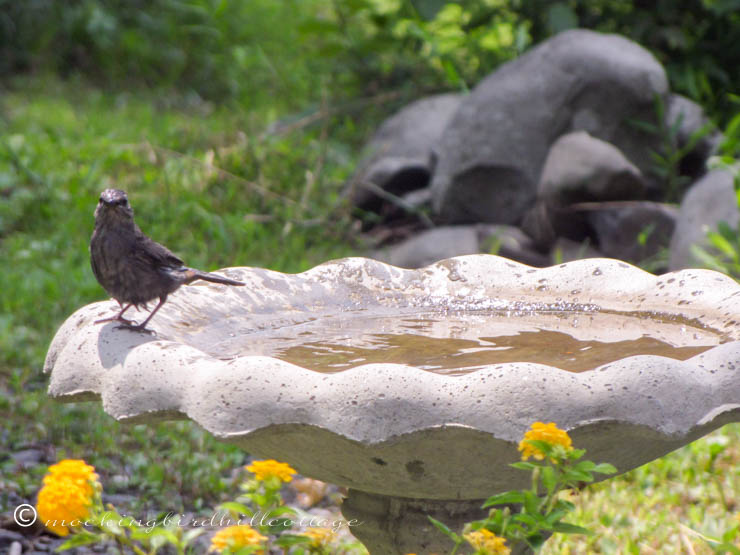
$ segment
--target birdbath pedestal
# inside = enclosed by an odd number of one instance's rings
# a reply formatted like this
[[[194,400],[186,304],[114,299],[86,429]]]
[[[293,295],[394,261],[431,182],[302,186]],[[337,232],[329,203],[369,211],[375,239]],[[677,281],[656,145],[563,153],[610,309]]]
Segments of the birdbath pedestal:
[[[429,524],[427,514],[454,526],[482,516],[481,500],[498,492],[528,486],[529,475],[508,465],[518,460],[517,443],[533,421],[556,422],[592,460],[613,463],[622,473],[667,453],[729,422],[740,420],[740,286],[726,275],[692,269],[656,277],[615,259],[587,259],[540,270],[487,254],[449,259],[419,270],[404,270],[361,257],[332,261],[300,274],[285,274],[257,268],[228,268],[221,273],[248,284],[236,289],[198,282],[178,290],[150,323],[156,334],[146,335],[92,322],[113,313],[116,305],[109,300],[78,309],[59,329],[49,349],[45,369],[50,374],[49,396],[64,401],[101,401],[106,412],[119,421],[151,422],[163,419],[191,419],[217,437],[256,455],[286,461],[305,475],[349,487],[342,513],[361,522],[350,530],[375,554],[444,552],[446,539]]]

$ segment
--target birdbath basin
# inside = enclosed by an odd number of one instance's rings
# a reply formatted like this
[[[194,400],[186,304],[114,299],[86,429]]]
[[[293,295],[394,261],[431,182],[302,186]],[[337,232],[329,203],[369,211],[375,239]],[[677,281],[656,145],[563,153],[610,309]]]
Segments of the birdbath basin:
[[[92,322],[115,312],[113,301],[94,303],[75,312],[59,329],[47,353],[45,368],[50,374],[49,395],[63,401],[101,400],[106,413],[121,421],[150,422],[162,419],[192,419],[213,434],[254,454],[288,462],[304,474],[350,488],[342,512],[364,523],[351,529],[375,553],[427,553],[444,549],[444,539],[429,527],[427,513],[453,524],[480,517],[480,500],[495,493],[528,485],[529,476],[507,466],[518,459],[517,443],[533,421],[556,422],[592,460],[610,462],[623,472],[657,458],[731,421],[740,421],[740,286],[729,277],[707,270],[686,270],[657,277],[617,260],[587,259],[538,270],[491,254],[448,259],[419,270],[405,270],[360,257],[331,261],[298,275],[253,268],[228,268],[222,274],[247,283],[246,287],[230,288],[199,282],[178,290],[150,323],[157,333],[151,336]]]

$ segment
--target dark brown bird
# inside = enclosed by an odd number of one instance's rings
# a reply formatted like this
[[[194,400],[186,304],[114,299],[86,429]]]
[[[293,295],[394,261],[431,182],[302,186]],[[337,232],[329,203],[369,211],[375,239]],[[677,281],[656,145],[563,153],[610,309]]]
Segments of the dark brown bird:
[[[146,236],[134,222],[134,214],[125,192],[117,189],[106,189],[101,194],[95,213],[95,227],[90,244],[91,264],[94,275],[103,288],[119,303],[121,310],[116,316],[95,322],[120,321],[124,328],[139,331],[149,331],[145,327],[169,296],[181,286],[199,279],[215,283],[242,287],[244,283],[188,267],[167,248]],[[132,306],[146,308],[147,303],[157,297],[160,301],[143,323],[138,325],[122,316]]]

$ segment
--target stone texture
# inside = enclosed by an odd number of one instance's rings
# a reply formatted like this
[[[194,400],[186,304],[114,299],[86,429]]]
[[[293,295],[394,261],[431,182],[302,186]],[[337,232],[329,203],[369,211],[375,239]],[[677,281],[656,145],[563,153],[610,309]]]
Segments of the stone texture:
[[[118,420],[147,422],[176,418],[191,418],[211,433],[256,455],[286,461],[305,475],[375,494],[427,499],[479,499],[481,490],[490,493],[526,486],[527,475],[507,466],[518,459],[517,443],[533,421],[556,421],[596,461],[609,460],[623,472],[660,456],[740,416],[740,285],[726,275],[694,269],[658,277],[616,260],[589,259],[538,270],[492,255],[474,255],[443,261],[420,270],[403,270],[360,257],[329,262],[301,274],[284,274],[256,268],[230,268],[222,272],[248,284],[231,290],[204,284],[180,288],[156,316],[156,335],[139,334],[93,321],[116,310],[114,301],[96,303],[78,310],[61,327],[50,345],[44,369],[50,373],[49,395],[62,400],[101,399],[106,412]],[[403,311],[448,313],[463,310],[531,311],[579,310],[580,327],[568,327],[571,334],[615,333],[613,326],[596,323],[601,312],[609,323],[616,312],[655,312],[679,316],[727,334],[727,342],[684,361],[657,356],[633,356],[578,374],[539,364],[521,362],[490,365],[461,376],[436,374],[403,364],[367,364],[333,374],[314,372],[273,357],[229,353],[228,343],[241,338],[246,349],[263,333],[281,333],[304,322],[349,316],[352,311],[397,315]],[[487,338],[494,321],[480,318],[468,333]],[[646,322],[638,319],[629,330],[636,337],[643,335]],[[466,333],[453,323],[447,333]],[[672,333],[684,333],[678,324]]]
[[[531,265],[542,266],[547,265],[547,257],[535,250],[532,240],[519,229],[511,226],[478,224],[465,226],[443,226],[422,232],[400,243],[375,252],[372,257],[378,260],[403,268],[419,268],[444,259],[462,255],[493,252],[511,259]]]
[[[630,120],[655,121],[654,95],[665,96],[667,92],[666,75],[660,63],[645,49],[623,37],[584,30],[571,30],[560,34],[538,46],[516,60],[506,64],[478,84],[469,96],[465,97],[441,137],[438,162],[432,181],[435,210],[448,222],[484,222],[518,224],[533,201],[540,173],[551,145],[558,137],[571,131],[583,130],[595,137],[613,144],[644,173],[652,165],[650,150],[657,147],[658,138],[630,124]]]
[[[373,258],[403,268],[420,268],[446,258],[462,255],[480,253],[478,226],[472,225],[470,226],[454,226],[440,227],[422,232],[396,245],[379,250],[373,254]]]
[[[579,202],[641,199],[645,194],[645,185],[639,169],[626,158],[618,148],[604,141],[593,137],[584,131],[576,131],[559,137],[549,150],[542,172],[537,195],[549,205],[564,206]]]
[[[459,105],[461,96],[457,94],[442,94],[418,100],[410,104],[385,121],[379,128],[367,147],[367,157],[358,170],[348,183],[346,192],[353,204],[365,210],[380,211],[383,201],[372,189],[362,185],[369,182],[397,196],[428,186],[434,162],[433,151],[445,127]]]
[[[669,269],[676,270],[700,265],[691,253],[694,245],[706,248],[708,244],[706,237],[708,230],[716,230],[718,222],[724,221],[735,228],[740,221],[740,212],[733,182],[733,175],[725,170],[712,170],[690,188],[682,201],[677,225],[670,244],[670,254]]]
[[[535,206],[528,212],[521,227],[532,237],[540,249],[549,249],[559,236],[578,242],[594,237],[591,227],[583,214],[570,208],[574,203],[640,199],[645,196],[646,188],[641,172],[613,145],[595,138],[582,130],[561,136],[550,148],[540,178]]]
[[[669,205],[644,201],[643,202],[617,203],[604,203],[602,208],[596,208],[587,212],[587,221],[594,231],[598,249],[606,256],[638,264],[655,258],[668,250],[678,217],[678,209]],[[665,266],[654,268],[665,270]]]

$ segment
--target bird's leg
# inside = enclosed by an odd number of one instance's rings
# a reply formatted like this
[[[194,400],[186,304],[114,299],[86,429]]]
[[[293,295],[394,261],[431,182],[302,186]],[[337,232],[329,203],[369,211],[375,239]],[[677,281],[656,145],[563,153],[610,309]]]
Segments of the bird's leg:
[[[167,294],[163,294],[160,298],[159,302],[146,319],[143,323],[137,325],[123,324],[116,327],[118,328],[127,329],[133,331],[140,331],[148,333],[152,333],[152,330],[146,329],[146,325],[152,318],[162,305],[166,302],[167,298]]]
[[[118,301],[121,308],[119,313],[115,316],[103,319],[97,320],[93,323],[97,324],[112,321],[119,321],[129,325],[134,325],[133,321],[122,317],[124,312],[130,308],[134,303],[129,303],[125,306]]]

